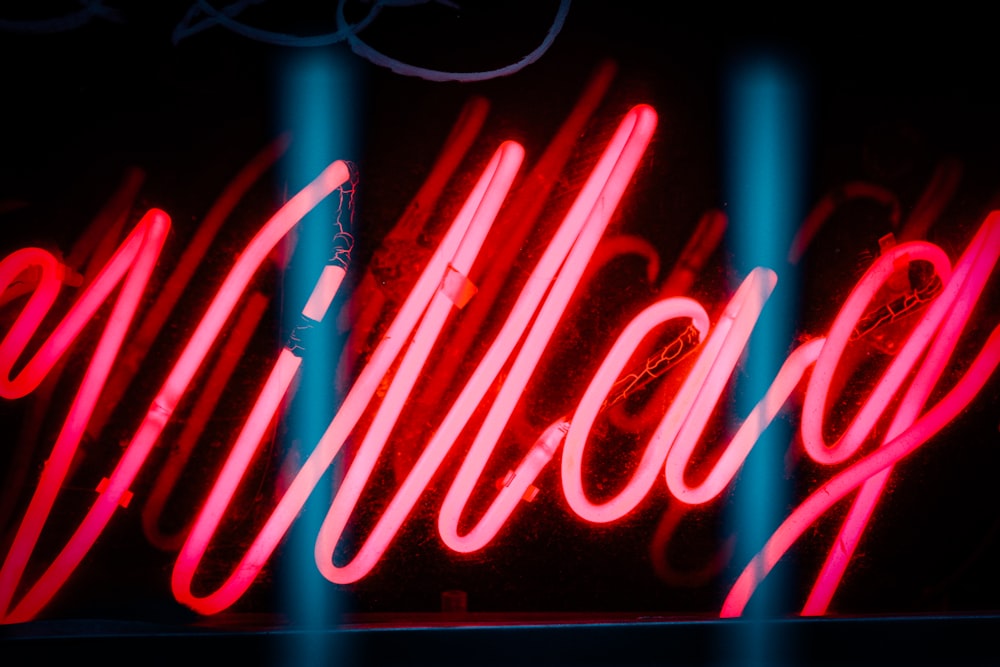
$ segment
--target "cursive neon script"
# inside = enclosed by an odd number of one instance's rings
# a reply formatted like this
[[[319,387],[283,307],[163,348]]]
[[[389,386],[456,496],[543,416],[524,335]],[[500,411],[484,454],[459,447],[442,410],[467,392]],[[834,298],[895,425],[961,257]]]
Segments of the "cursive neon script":
[[[115,297],[114,306],[0,571],[0,616],[6,624],[32,619],[51,601],[93,547],[117,510],[130,501],[130,488],[223,331],[249,292],[252,279],[278,244],[321,200],[338,193],[341,213],[332,224],[329,258],[302,310],[300,324],[279,351],[209,492],[184,536],[172,573],[171,588],[177,601],[205,615],[228,609],[251,587],[351,435],[361,437],[316,539],[316,567],[331,583],[344,584],[361,580],[379,563],[475,414],[484,414],[437,514],[439,536],[449,548],[466,554],[487,547],[531,493],[539,473],[559,454],[562,491],[572,511],[584,521],[608,524],[632,513],[662,473],[672,497],[691,507],[717,499],[732,482],[754,444],[810,370],[801,418],[802,447],[814,462],[840,468],[792,512],[733,585],[719,613],[738,616],[769,571],[815,521],[849,493],[858,494],[802,613],[823,613],[893,466],[928,441],[972,402],[1000,363],[1000,327],[995,328],[971,363],[937,402],[930,402],[1000,255],[1000,212],[989,214],[954,265],[941,247],[915,240],[887,248],[857,283],[824,336],[810,339],[791,352],[767,391],[703,479],[693,486],[684,474],[779,276],[764,266],[749,272],[714,323],[701,303],[685,296],[666,296],[649,305],[623,328],[572,410],[543,429],[472,528],[459,530],[470,499],[552,337],[656,131],[657,113],[641,104],[624,115],[566,214],[558,224],[475,368],[470,372],[364,542],[346,564],[333,558],[403,408],[421,378],[436,378],[427,361],[448,323],[481,295],[469,275],[521,167],[524,151],[518,143],[504,142],[497,149],[371,352],[315,448],[301,465],[229,575],[206,594],[193,592],[201,563],[301,365],[302,345],[311,326],[325,320],[349,270],[353,235],[353,195],[359,176],[348,162],[334,162],[276,212],[255,235],[224,278],[88,512],[58,554],[35,581],[21,585],[40,534],[124,342],[170,228],[169,215],[151,209],[83,291],[75,305],[27,361],[21,360],[63,283],[73,282],[73,272],[44,249],[26,248],[0,261],[0,293],[34,275],[27,302],[0,345],[0,395],[12,400],[35,391],[103,303]],[[585,448],[594,445],[593,423],[630,378],[657,375],[682,356],[690,356],[677,392],[657,421],[634,472],[613,497],[594,502],[583,485]],[[920,316],[844,432],[832,444],[825,439],[831,387],[859,325],[881,306],[889,285],[916,264],[931,271],[937,283],[908,314]],[[654,330],[668,323],[682,323],[682,334],[636,373],[625,366]],[[876,450],[859,456],[889,405],[894,411]]]
[[[264,29],[238,19],[249,7],[264,4],[265,0],[239,0],[219,8],[208,0],[196,0],[173,30],[173,44],[178,43],[210,28],[218,26],[251,40],[279,46],[311,48],[347,43],[355,54],[373,64],[401,75],[435,81],[477,82],[514,74],[535,62],[546,53],[562,29],[570,8],[571,0],[561,0],[545,35],[537,46],[510,64],[490,70],[465,72],[437,70],[402,61],[378,50],[363,40],[358,34],[373,23],[384,9],[438,3],[459,12],[459,4],[446,0],[378,0],[367,4],[367,12],[353,23],[345,15],[346,0],[338,0],[336,8],[336,28],[331,32],[313,35],[301,35]],[[34,34],[56,33],[79,29],[96,19],[122,23],[125,19],[121,12],[105,6],[103,0],[81,0],[81,8],[65,14],[41,19],[0,19],[0,31]]]

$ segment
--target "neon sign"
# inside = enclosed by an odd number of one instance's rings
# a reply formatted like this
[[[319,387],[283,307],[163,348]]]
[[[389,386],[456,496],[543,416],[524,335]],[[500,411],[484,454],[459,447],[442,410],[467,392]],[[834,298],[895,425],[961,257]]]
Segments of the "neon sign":
[[[57,496],[120,355],[171,226],[167,212],[151,209],[83,290],[75,304],[39,346],[31,345],[63,284],[79,278],[49,252],[34,247],[17,251],[0,262],[0,293],[32,277],[27,301],[0,345],[0,394],[10,401],[34,392],[71,347],[100,307],[113,299],[113,308],[0,571],[0,608],[5,624],[33,619],[69,580],[117,512],[131,500],[130,489],[226,326],[240,311],[254,277],[284,237],[326,197],[340,196],[340,215],[332,224],[329,258],[301,312],[300,324],[281,348],[193,522],[184,532],[170,581],[176,600],[202,614],[215,614],[232,606],[253,584],[320,481],[354,436],[359,438],[315,541],[315,561],[321,574],[336,585],[360,581],[391,553],[393,541],[467,429],[476,431],[439,508],[438,533],[448,548],[463,554],[487,547],[534,492],[538,475],[557,458],[563,495],[572,511],[585,522],[610,523],[626,517],[647,496],[661,473],[672,498],[689,507],[711,503],[730,485],[756,442],[798,386],[806,385],[800,426],[804,452],[817,464],[840,467],[793,511],[734,583],[720,610],[722,616],[740,615],[758,586],[796,540],[839,500],[857,494],[802,613],[824,614],[894,465],[927,442],[971,404],[1000,361],[1000,329],[995,328],[969,366],[941,394],[941,380],[1000,254],[1000,213],[989,214],[954,265],[942,248],[914,239],[887,248],[860,279],[823,337],[813,337],[792,351],[767,390],[702,480],[691,484],[687,470],[779,276],[766,266],[749,271],[715,321],[699,301],[679,294],[690,275],[680,275],[622,329],[572,409],[536,434],[535,442],[497,486],[496,495],[470,528],[464,520],[469,502],[573,296],[595,262],[597,248],[654,135],[658,115],[649,105],[638,105],[625,114],[570,207],[548,241],[474,369],[464,378],[443,377],[426,363],[446,327],[482,295],[470,275],[523,163],[523,148],[513,141],[500,144],[356,375],[330,423],[224,581],[207,594],[195,594],[199,566],[299,371],[311,328],[332,318],[330,311],[352,269],[354,190],[360,176],[348,162],[334,162],[276,212],[252,239],[222,281],[83,520],[36,580],[22,581]],[[456,382],[457,392],[362,544],[347,562],[336,563],[337,549],[407,401],[420,381]],[[638,464],[616,494],[594,502],[584,484],[586,450],[602,445],[594,423],[640,387],[651,384],[668,372],[679,376],[664,410],[643,413],[653,419]],[[845,365],[845,347],[906,316],[914,325],[844,431],[831,443],[825,423],[835,401],[830,392]],[[628,365],[656,331],[675,324],[679,332],[635,369]],[[718,234],[720,218],[710,215],[688,252],[697,258]],[[894,412],[885,432],[875,429],[890,406]]]

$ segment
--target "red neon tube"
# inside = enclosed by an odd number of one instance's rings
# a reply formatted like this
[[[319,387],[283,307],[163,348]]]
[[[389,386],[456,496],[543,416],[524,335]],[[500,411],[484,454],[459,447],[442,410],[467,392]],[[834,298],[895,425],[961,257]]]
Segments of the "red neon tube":
[[[458,534],[460,518],[471,494],[509,418],[573,293],[655,130],[657,119],[655,111],[647,105],[638,105],[626,114],[536,268],[556,277],[551,284],[536,285],[534,272],[486,357],[506,356],[523,334],[524,327],[519,320],[526,322],[535,309],[536,297],[528,292],[548,292],[494,402],[491,407],[443,502],[438,521],[439,534],[448,546],[459,552],[474,552],[490,541],[503,525],[540,469],[537,461],[549,454],[545,448],[539,451],[532,450],[523,465],[531,467],[516,475],[517,485],[506,485],[476,525],[463,535]],[[500,370],[499,364],[481,379],[480,372],[488,366],[485,359],[466,386],[489,386]]]
[[[404,387],[407,394],[415,378],[417,354],[410,351],[436,339],[449,312],[463,296],[466,286],[461,279],[478,250],[508,190],[523,156],[523,150],[516,144],[508,142],[501,146],[460,213],[454,221],[367,364],[361,372],[325,433],[230,576],[214,592],[198,597],[191,592],[192,580],[210,539],[253,453],[252,442],[238,442],[196,520],[175,564],[171,584],[176,599],[201,613],[216,613],[234,603],[251,584],[279,542],[373,398],[382,380],[419,323],[420,327],[396,376],[382,405],[397,403],[397,387]],[[369,435],[360,449],[334,501],[360,491],[364,482],[348,480],[355,469],[354,478],[369,473],[357,464],[385,442]]]
[[[98,438],[114,406],[118,404],[130,385],[144,358],[174,311],[175,306],[192,279],[223,224],[251,187],[275,162],[286,150],[290,142],[285,134],[274,140],[250,160],[228,184],[199,223],[196,232],[185,248],[174,270],[158,292],[155,301],[133,335],[127,342],[108,382],[103,405],[98,407],[87,427],[87,434],[94,439]]]
[[[803,407],[804,417],[801,422],[803,446],[813,459],[820,463],[833,464],[842,462],[851,456],[867,438],[889,403],[889,399],[898,389],[915,361],[914,355],[920,350],[908,344],[909,352],[901,351],[880,380],[845,432],[833,444],[827,445],[823,435],[823,419],[828,401],[828,392],[840,358],[858,322],[879,290],[899,268],[899,262],[926,261],[932,264],[936,273],[945,282],[951,275],[950,261],[940,247],[924,242],[910,242],[893,247],[876,261],[852,292],[838,314],[827,335],[827,341],[817,360],[808,385]],[[918,330],[925,339],[933,333],[925,327]]]
[[[637,346],[652,329],[665,322],[676,319],[691,319],[701,342],[709,328],[709,318],[700,303],[685,297],[673,297],[654,303],[636,316],[621,333],[589,384],[570,421],[562,454],[561,469],[562,488],[567,501],[576,514],[589,521],[600,523],[612,521],[623,516],[635,508],[648,492],[662,468],[674,435],[663,431],[672,420],[676,421],[678,412],[686,412],[689,402],[682,397],[691,391],[681,389],[661,425],[650,438],[635,472],[625,486],[616,496],[599,504],[589,501],[583,488],[583,458],[587,437],[611,387],[617,380]]]
[[[404,520],[406,511],[393,510],[400,504],[400,498],[412,498],[413,502],[427,483],[422,479],[419,490],[405,483],[361,549],[348,565],[339,568],[333,564],[332,554],[366,484],[385,442],[395,425],[395,418],[412,389],[418,374],[441,331],[445,318],[452,309],[451,297],[439,292],[414,338],[410,348],[388,390],[373,423],[377,427],[369,430],[336,495],[320,530],[315,549],[317,566],[324,576],[335,582],[359,579],[371,569],[384,551],[395,530],[383,541],[381,535],[385,533],[387,525],[398,520],[396,527]],[[460,275],[466,275],[470,269],[488,230],[499,210],[501,201],[507,194],[523,158],[521,146],[507,142],[498,153],[494,164],[488,172],[498,185],[491,185],[492,192],[487,191],[470,198],[470,203],[483,199],[476,216],[483,216],[472,229],[477,233],[450,265]]]
[[[14,379],[9,377],[12,368],[56,298],[61,272],[55,259],[42,250],[30,249],[13,254],[3,261],[0,271],[0,287],[4,288],[22,271],[32,266],[43,268],[38,286],[0,346],[0,396],[20,397],[34,390],[50,370],[67,351],[83,328],[121,282],[120,292],[35,490],[0,571],[0,617],[5,622],[27,620],[49,600],[55,589],[46,588],[48,574],[44,575],[14,610],[10,611],[16,590],[78,448],[86,425],[94,409],[154,269],[170,226],[169,218],[162,211],[154,210],[147,213],[71,310]]]
[[[874,453],[863,458],[832,478],[797,507],[743,571],[725,599],[720,617],[734,617],[742,613],[754,591],[796,540],[824,513],[838,501],[924,444],[966,408],[985,384],[1000,362],[1000,326],[992,332],[986,344],[966,373],[941,401],[936,404],[902,433]]]
[[[612,61],[602,61],[595,69],[573,107],[529,172],[524,177],[500,216],[499,223],[506,231],[497,249],[489,249],[491,257],[487,270],[476,281],[479,287],[478,298],[470,303],[449,343],[452,353],[441,359],[441,377],[451,377],[478,337],[500,294],[507,288],[511,270],[514,266],[544,209],[550,193],[570,158],[580,136],[607,93],[617,73],[617,65]],[[432,405],[439,404],[447,383],[440,382],[431,384],[422,398]]]
[[[894,362],[908,371],[930,345],[929,350],[904,396],[887,432],[883,445],[900,435],[915,422],[944,371],[952,351],[990,274],[989,241],[981,242],[988,227],[984,226],[956,267],[950,284],[939,296],[909,337]],[[891,465],[863,484],[835,541],[803,609],[803,615],[819,615],[825,613],[892,471]],[[994,243],[1000,241],[1000,234],[994,233]]]
[[[680,296],[685,296],[700,272],[721,243],[728,221],[726,215],[720,211],[710,210],[701,216],[692,234],[670,272],[659,287],[658,293],[661,298]],[[663,383],[653,389],[652,394],[636,414],[629,414],[625,409],[610,409],[607,417],[619,430],[639,432],[655,427],[661,417],[659,407],[667,403],[668,383]]]
[[[8,623],[31,619],[55,595],[90,549],[114,513],[206,356],[255,273],[281,238],[316,205],[345,182],[349,174],[347,164],[338,161],[331,165],[276,213],[254,237],[232,268],[163,385],[96,501],[63,549],[13,610],[2,619]],[[40,530],[38,517],[30,507],[23,524],[22,535],[16,537],[0,577],[2,610],[6,611]],[[101,347],[94,357],[92,368],[103,367],[102,383],[121,343],[118,339],[113,349]],[[36,494],[46,515],[56,492],[47,470]],[[88,422],[82,410],[73,410],[63,430],[77,440]],[[50,460],[50,467],[64,475],[73,451],[64,451],[59,441]],[[99,397],[100,387],[85,380],[80,393],[81,401],[93,403]],[[162,212],[154,211],[149,216],[151,230],[166,226],[167,218]],[[144,285],[133,286],[130,280],[128,294],[137,301]],[[147,255],[140,255],[133,272],[153,261]],[[111,323],[127,323],[128,319],[123,312],[121,317],[112,317]],[[66,320],[87,309],[79,305]],[[80,303],[89,303],[95,293],[87,293]],[[105,283],[95,281],[94,290]],[[114,260],[108,267],[118,267]]]
[[[360,579],[375,566],[481,401],[518,343],[545,293],[563,264],[570,264],[566,258],[569,249],[581,232],[580,225],[591,224],[590,245],[571,247],[591,249],[607,221],[598,216],[593,222],[582,214],[591,211],[599,191],[597,186],[589,189],[585,187],[586,194],[582,193],[536,266],[496,339],[452,406],[359,551],[349,563],[339,566],[333,564],[332,556],[360,491],[357,487],[351,490],[351,496],[337,495],[324,523],[316,547],[317,564],[326,577],[336,583],[348,583]],[[599,187],[608,182],[620,158],[627,155],[617,174],[631,173],[655,126],[655,116],[649,107],[640,107],[626,118],[592,179]],[[491,508],[490,523],[480,521],[479,539],[492,537],[523,495],[523,491],[554,453],[562,434],[557,431],[543,436],[525,459],[519,474],[515,475],[516,484],[507,487]],[[369,456],[364,467],[358,467],[358,455],[348,472],[348,478],[357,470],[357,479],[364,483],[375,460]],[[559,274],[563,280],[560,298],[567,299],[578,276]],[[620,176],[618,187],[623,187],[628,177]],[[351,502],[338,506],[340,498],[347,498]],[[613,205],[602,214],[610,217]],[[478,461],[472,465],[481,466],[485,461]],[[443,507],[439,527],[445,515]]]
[[[337,320],[341,330],[349,330],[348,338],[341,356],[341,366],[345,368],[356,362],[378,330],[381,318],[387,308],[398,306],[398,302],[387,304],[383,285],[378,284],[372,267],[382,261],[378,255],[385,254],[392,258],[392,248],[416,243],[433,213],[443,191],[480,133],[490,107],[489,101],[481,97],[474,97],[467,101],[441,149],[424,182],[394,226],[382,239],[380,248],[358,282],[358,286],[344,305]]]
[[[222,343],[219,358],[208,376],[195,400],[195,404],[173,446],[170,450],[154,483],[142,512],[143,531],[150,543],[164,551],[178,551],[182,545],[190,526],[188,522],[174,532],[166,533],[160,528],[160,519],[175,486],[219,400],[225,386],[236,369],[250,339],[268,306],[269,298],[259,291],[253,291],[237,316],[228,336]]]
[[[882,386],[896,383],[896,375],[907,372],[918,359],[920,351],[930,346],[892,423],[891,432],[881,447],[844,469],[807,498],[778,528],[759,554],[748,564],[731,589],[722,607],[722,617],[740,615],[756,588],[793,544],[818,518],[849,493],[862,489],[840,535],[846,541],[843,554],[831,554],[807,602],[805,613],[819,613],[831,598],[849,556],[852,552],[885,476],[895,463],[928,441],[968,405],[994,372],[1000,358],[1000,327],[995,328],[970,367],[940,401],[918,416],[957,344],[961,329],[965,324],[1000,255],[1000,212],[993,212],[986,220],[956,266],[945,288],[928,310],[872,394],[884,393]],[[879,264],[891,264],[891,256],[876,263],[855,290],[866,295],[873,289],[866,279],[884,281],[885,267]],[[843,326],[853,325],[859,315],[858,310],[845,305]],[[811,421],[810,427],[816,433],[820,415],[803,411],[803,429]],[[839,538],[831,549],[841,549]]]
[[[73,244],[68,252],[62,269],[65,275],[61,279],[64,284],[71,287],[89,285],[115,252],[122,237],[122,232],[145,176],[140,169],[128,168],[119,186]],[[17,439],[16,452],[8,464],[7,477],[10,482],[0,495],[0,516],[6,521],[27,483],[34,481],[30,462],[37,447],[44,446],[41,432],[50,417],[49,412],[54,394],[58,391],[63,371],[69,358],[64,355],[56,366],[46,373],[46,381],[33,392],[33,399]],[[0,293],[0,306],[21,295],[31,293],[35,288],[35,283],[25,279],[20,281],[16,288],[12,286]],[[101,411],[102,406],[97,404],[92,419]]]

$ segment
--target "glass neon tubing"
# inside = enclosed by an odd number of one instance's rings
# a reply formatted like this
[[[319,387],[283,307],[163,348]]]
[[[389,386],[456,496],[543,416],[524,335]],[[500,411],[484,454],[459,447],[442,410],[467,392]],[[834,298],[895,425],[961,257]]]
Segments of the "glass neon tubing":
[[[190,520],[169,534],[160,528],[163,511],[173,494],[179,478],[212,415],[225,388],[243,356],[244,351],[266,310],[270,299],[261,292],[253,291],[238,315],[227,338],[222,342],[220,356],[203,385],[190,414],[185,421],[183,429],[168,453],[156,478],[142,511],[142,527],[147,540],[156,547],[165,551],[178,551],[183,544],[190,526]]]
[[[568,504],[581,518],[598,524],[618,519],[634,509],[647,494],[660,468],[665,465],[668,486],[673,492],[677,477],[682,475],[690,454],[729,377],[765,302],[777,280],[773,271],[757,268],[745,279],[727,306],[714,330],[703,344],[701,353],[649,441],[635,473],[622,490],[614,497],[599,504],[591,503],[582,490],[582,453],[587,435],[606,392],[610,368],[598,371],[601,381],[596,387],[592,384],[573,419],[563,454],[562,469],[563,488]],[[707,328],[707,317],[702,313],[695,317],[696,309],[685,313],[694,319],[696,328],[703,333]],[[620,342],[625,350],[637,346],[646,332],[641,331]],[[683,454],[681,462],[671,464],[670,459],[678,446]]]
[[[690,504],[705,503],[723,490],[744,459],[732,445],[726,450],[738,456],[723,457],[716,465],[708,478],[697,488],[688,486],[684,477],[689,460],[719,399],[747,345],[748,340],[764,306],[774,289],[778,277],[771,269],[754,268],[740,286],[724,312],[698,360],[688,382],[695,378],[693,386],[696,394],[688,410],[682,413],[682,422],[672,441],[664,464],[665,478],[668,489],[681,501]]]
[[[694,487],[685,481],[685,471],[692,452],[700,437],[704,422],[700,424],[698,431],[691,437],[682,432],[668,454],[665,470],[668,488],[677,499],[690,505],[704,504],[718,497],[734,478],[760,436],[768,427],[779,412],[809,367],[814,363],[825,343],[825,339],[818,338],[805,343],[794,350],[785,361],[762,399],[757,403],[704,479]]]
[[[376,565],[474,412],[508,360],[516,344],[520,340],[560,267],[565,262],[568,249],[580,233],[580,226],[587,221],[582,215],[573,215],[571,211],[587,211],[594,205],[594,191],[588,191],[586,200],[582,191],[530,276],[501,330],[417,460],[364,543],[350,562],[341,566],[333,565],[333,554],[347,519],[331,508],[316,544],[317,565],[327,578],[336,583],[350,583],[363,577]],[[524,493],[518,491],[526,487],[535,477],[522,467],[523,474],[515,475],[515,482],[493,505],[494,517],[500,519],[478,536],[495,533]],[[542,437],[521,464],[538,471],[553,454],[562,434],[557,431]],[[645,117],[644,134],[653,132],[648,124],[656,119],[643,108],[624,120],[621,132],[630,133],[638,117]],[[597,184],[607,180],[607,171],[593,178]],[[623,146],[617,145],[611,156],[621,152]]]
[[[778,528],[764,547],[742,572],[728,594],[721,612],[723,617],[740,615],[757,587],[797,539],[823,514],[848,494],[858,489],[929,440],[969,405],[991,376],[1000,360],[1000,327],[996,327],[967,371],[939,402],[876,450],[843,470],[807,498]],[[958,331],[994,267],[1000,250],[1000,213],[994,212],[988,218],[956,267],[955,274],[924,317],[921,325],[932,332],[955,304],[959,304],[957,323],[934,336],[932,346],[919,369],[901,412],[893,423],[894,430],[910,421],[922,405],[957,342]],[[806,611],[814,612],[833,594],[823,589],[827,584],[819,580]],[[855,516],[860,517],[865,513],[862,507]],[[851,523],[860,519],[848,518]],[[803,422],[810,417],[803,414]]]
[[[728,220],[725,214],[716,210],[710,210],[700,217],[695,229],[670,272],[660,285],[658,295],[662,298],[685,295],[710,257],[714,253],[722,239]],[[610,422],[623,431],[641,431],[655,427],[661,417],[661,406],[668,402],[669,383],[661,383],[654,389],[652,394],[642,407],[634,414],[629,414],[625,409],[615,408],[609,410],[607,416]]]
[[[637,346],[652,329],[670,320],[690,318],[699,335],[699,343],[709,329],[709,318],[703,307],[695,300],[684,297],[673,297],[654,303],[636,316],[621,333],[590,382],[570,421],[561,459],[561,478],[564,495],[571,508],[579,516],[591,522],[603,523],[619,518],[635,508],[651,487],[665,460],[671,439],[658,429],[650,438],[633,475],[617,495],[602,503],[592,503],[584,491],[582,464],[587,437],[609,391],[618,378]],[[684,410],[683,399],[676,402],[677,410]]]
[[[479,289],[476,299],[470,303],[449,343],[450,354],[441,359],[439,371],[442,377],[449,377],[456,372],[459,364],[479,337],[485,321],[491,314],[498,296],[508,287],[510,274],[520,257],[559,177],[572,154],[578,140],[606,95],[617,72],[617,65],[611,61],[604,61],[597,66],[571,110],[534,165],[513,193],[510,203],[502,212],[500,222],[507,231],[497,248],[493,249],[488,270],[476,279]],[[438,404],[446,387],[444,383],[432,383],[422,398],[432,405]]]
[[[157,294],[156,299],[147,314],[125,346],[107,385],[103,405],[98,407],[87,427],[87,434],[94,439],[98,438],[114,406],[118,404],[128,388],[146,355],[171,315],[183,292],[187,288],[223,224],[248,191],[287,149],[290,142],[286,135],[281,135],[252,158],[231,180],[199,223],[197,230],[179,258],[176,267]]]
[[[176,600],[193,607],[193,596],[190,592],[190,578],[199,564],[224,514],[224,509],[229,503],[252,460],[301,366],[302,358],[287,346],[282,349],[221,470],[201,511],[189,531],[181,548],[178,564],[183,561],[184,567],[174,567],[173,588]],[[303,316],[317,322],[321,322],[343,280],[345,268],[328,264],[323,270],[302,312]],[[190,575],[185,579],[177,580],[184,575]]]
[[[720,614],[722,618],[739,616],[745,608],[753,592],[797,539],[824,513],[838,501],[861,486],[864,482],[911,453],[934,436],[969,405],[983,387],[1000,362],[1000,326],[993,332],[967,372],[940,402],[936,404],[901,434],[874,453],[864,457],[835,476],[794,510],[740,575],[724,601]]]
[[[500,147],[481,179],[439,245],[368,363],[362,370],[324,434],[229,577],[213,591],[203,596],[195,596],[191,591],[192,579],[220,517],[228,504],[234,486],[233,479],[242,473],[237,464],[248,457],[234,449],[226,463],[231,477],[223,480],[221,476],[195,521],[193,528],[175,563],[171,583],[175,598],[202,614],[216,613],[230,606],[246,591],[283,537],[321,477],[328,468],[375,394],[388,370],[410,338],[410,334],[425,315],[432,299],[440,304],[441,286],[455,262],[461,265],[476,254],[475,248],[488,229],[519,165],[523,151],[518,145],[508,141]]]
[[[572,243],[531,326],[499,392],[443,501],[438,522],[439,534],[447,546],[464,554],[480,549],[496,535],[546,461],[548,440],[542,438],[539,449],[530,452],[514,475],[518,483],[504,486],[476,524],[463,535],[458,532],[459,521],[471,494],[510,416],[571,297],[655,130],[657,119],[655,111],[649,105],[637,105],[626,114],[566,217],[569,226],[559,230],[579,228],[573,239],[558,239]],[[494,345],[506,346],[522,336],[523,328],[508,329],[509,319]],[[554,239],[542,259],[565,253],[558,241]],[[478,382],[475,373],[469,384]]]
[[[1,285],[5,287],[23,269],[33,265],[42,267],[42,274],[38,287],[0,346],[3,371],[0,381],[0,390],[5,397],[22,396],[36,388],[48,372],[67,351],[81,330],[120,283],[120,292],[33,494],[0,571],[0,622],[28,621],[56,592],[47,571],[12,611],[11,606],[17,589],[81,441],[87,422],[95,407],[154,269],[170,226],[170,220],[164,212],[154,209],[147,213],[50,336],[13,381],[9,377],[11,367],[55,301],[61,273],[55,260],[44,251],[33,249],[16,253],[3,262]],[[69,575],[57,570],[57,578]]]
[[[128,168],[119,186],[73,243],[60,269],[62,283],[70,288],[91,284],[95,276],[117,250],[128,214],[132,209],[145,176],[144,172],[136,168]],[[46,423],[51,419],[50,410],[53,397],[59,389],[68,358],[64,355],[59,362],[45,374],[47,379],[33,394],[32,402],[19,430],[15,452],[8,464],[7,475],[8,482],[0,495],[0,524],[6,525],[11,519],[15,507],[26,483],[34,481],[31,464],[36,449],[44,445],[41,433]],[[0,293],[0,306],[34,290],[37,283],[24,279]],[[96,405],[91,420],[99,413],[101,406]]]
[[[879,289],[899,267],[899,263],[920,260],[930,262],[943,281],[947,281],[951,273],[950,262],[942,249],[926,242],[910,242],[893,247],[876,261],[848,297],[828,333],[827,340],[810,377],[803,406],[804,417],[801,421],[801,433],[804,448],[816,462],[830,465],[842,462],[851,456],[864,442],[903,381],[913,361],[907,356],[916,352],[900,353],[882,376],[871,394],[854,417],[844,433],[832,444],[827,444],[823,435],[823,424],[830,385],[839,360],[857,323]]]
[[[315,547],[315,556],[318,569],[329,580],[338,581],[342,571],[356,568],[338,568],[333,563],[333,553],[383,449],[396,424],[396,420],[435,344],[448,317],[454,310],[453,297],[440,290],[432,302],[392,381],[369,429],[336,494],[320,530]],[[449,267],[460,276],[467,276],[481,249],[486,234],[499,212],[501,204],[507,195],[523,159],[523,149],[517,144],[507,143],[497,155],[496,174],[491,184],[493,188],[484,194],[469,235]],[[366,574],[375,563],[363,556],[354,561]]]
[[[264,435],[302,364],[302,356],[286,345],[281,351],[214,485],[206,505],[217,506],[227,504],[263,439]],[[338,220],[334,254],[323,269],[302,311],[302,315],[307,321],[322,322],[345,277],[353,244],[352,230],[346,228],[343,220]],[[222,512],[201,515],[185,541],[184,548],[190,549],[193,542],[203,553],[222,516]],[[352,182],[352,192],[356,183]]]
[[[930,349],[902,400],[882,444],[891,440],[913,424],[945,369],[949,357],[990,274],[989,270],[973,268],[980,263],[993,261],[983,254],[991,241],[982,239],[989,226],[984,226],[956,268],[950,283],[908,338],[896,361],[909,369],[929,343]],[[802,614],[810,616],[825,614],[892,471],[891,466],[864,483],[855,499],[804,606]],[[993,245],[1000,244],[1000,237],[994,231]]]
[[[394,226],[382,240],[380,249],[376,251],[376,256],[393,245],[416,243],[431,216],[442,193],[481,131],[490,107],[489,101],[481,97],[474,97],[466,102],[424,182]],[[341,331],[349,331],[340,361],[342,368],[355,363],[375,331],[386,304],[386,295],[378,285],[371,265],[372,261],[366,269],[356,289],[344,303],[338,318]]]
[[[231,269],[165,381],[103,490],[68,542],[17,606],[4,621],[29,620],[52,598],[91,548],[115,511],[170,418],[254,274],[281,238],[319,202],[342,185],[349,176],[347,164],[337,161],[329,166],[312,182],[285,204],[254,237]],[[16,555],[10,570],[11,586],[15,584],[29,556],[17,543],[11,553]],[[82,432],[86,423],[72,424]],[[96,400],[99,392],[95,391],[86,394]],[[110,365],[113,355],[102,363]],[[5,595],[8,579],[3,580]],[[94,365],[99,362],[95,353]]]

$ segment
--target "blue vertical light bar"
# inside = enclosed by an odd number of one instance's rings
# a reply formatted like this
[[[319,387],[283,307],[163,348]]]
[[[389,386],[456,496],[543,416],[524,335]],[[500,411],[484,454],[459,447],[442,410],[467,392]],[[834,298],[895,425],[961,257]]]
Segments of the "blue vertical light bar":
[[[295,194],[335,160],[357,161],[363,128],[359,111],[363,98],[355,59],[341,49],[304,49],[290,54],[279,73],[277,111],[282,127],[292,134],[284,175],[288,198]],[[335,631],[342,611],[337,587],[322,580],[314,563],[314,542],[332,498],[331,483],[319,483],[292,529],[277,578],[279,603],[292,624],[292,631],[278,644],[276,660],[282,664],[343,664],[346,649]],[[288,417],[288,440],[283,443],[285,450],[297,449],[298,462],[304,461],[319,440],[342,399],[344,388],[336,386],[337,367],[344,341],[331,321],[336,315],[336,302],[322,325],[314,329],[319,333],[306,341],[300,374]],[[328,197],[297,226],[294,253],[286,274],[285,291],[280,303],[286,333],[298,324],[301,311],[330,257],[340,199],[336,193]]]
[[[776,50],[762,49],[743,52],[730,63],[725,82],[726,182],[729,222],[727,238],[739,280],[758,265],[775,270],[779,280],[749,341],[745,373],[737,380],[737,410],[741,417],[748,414],[770,385],[792,344],[798,304],[798,276],[786,260],[790,244],[802,217],[803,178],[807,165],[803,84],[795,60]],[[733,566],[742,569],[761,548],[787,511],[785,456],[792,434],[779,419],[761,435],[738,478],[729,523],[738,540]],[[777,571],[760,587],[747,611],[746,631],[740,646],[730,646],[727,662],[741,665],[766,664],[778,656],[786,657],[795,647],[779,645],[766,620],[788,612],[789,590]]]

